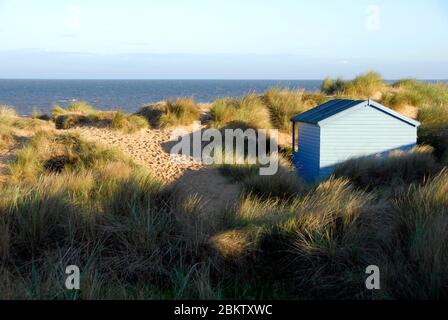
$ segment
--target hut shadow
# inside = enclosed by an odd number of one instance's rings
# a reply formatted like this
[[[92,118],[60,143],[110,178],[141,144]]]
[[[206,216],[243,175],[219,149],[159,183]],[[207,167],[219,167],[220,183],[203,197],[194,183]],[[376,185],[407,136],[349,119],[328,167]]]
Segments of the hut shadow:
[[[227,178],[221,174],[219,168],[212,166],[206,166],[198,170],[187,170],[175,181],[170,184],[169,188],[174,196],[172,198],[178,217],[186,227],[192,223],[200,223],[205,234],[210,234],[222,229],[226,224],[228,215],[238,211],[240,204],[241,186],[232,182]],[[192,228],[198,226],[191,226]]]
[[[175,139],[173,139],[162,144],[162,147],[165,152],[172,155],[176,155],[192,157],[196,161],[201,161],[204,148],[215,142],[215,141],[213,136],[209,141],[203,141],[203,138],[205,131],[211,128],[202,128],[184,135],[180,135]],[[220,145],[220,150],[224,153],[227,142],[226,130],[236,130],[240,129],[244,132],[249,132],[246,130],[253,130],[253,136],[244,136],[243,141],[243,146],[242,150],[237,148],[237,142],[236,138],[232,137],[233,141],[229,142],[229,146],[232,146],[235,155],[246,157],[252,152],[253,153],[259,154],[260,150],[260,147],[258,143],[259,133],[256,129],[252,128],[243,122],[232,122],[227,125],[219,129],[212,129],[220,132],[221,140],[217,141]],[[264,148],[269,156],[271,152],[271,136],[266,136]],[[185,147],[174,153],[176,147],[178,147],[181,143],[185,145]],[[249,150],[252,145],[256,145],[256,150]],[[277,146],[279,141],[275,141]]]

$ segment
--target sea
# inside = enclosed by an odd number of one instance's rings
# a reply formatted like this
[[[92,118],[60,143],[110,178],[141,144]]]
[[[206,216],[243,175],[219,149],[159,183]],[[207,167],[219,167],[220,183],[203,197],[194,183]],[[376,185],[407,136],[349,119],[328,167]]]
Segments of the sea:
[[[56,105],[66,106],[72,102],[80,100],[86,101],[99,110],[121,110],[132,113],[138,110],[143,106],[147,104],[180,97],[192,97],[198,102],[208,103],[223,97],[240,97],[250,92],[263,93],[268,89],[274,87],[315,91],[320,89],[323,80],[12,80],[0,79],[0,105],[7,105],[15,108],[19,115],[29,115],[35,112],[48,113]],[[435,80],[424,80],[430,82]]]
[[[19,115],[29,115],[35,112],[49,113],[56,104],[66,106],[72,102],[79,100],[86,101],[99,110],[122,110],[130,113],[135,112],[143,106],[147,104],[180,97],[193,97],[197,102],[208,103],[222,97],[240,97],[250,92],[261,93],[272,87],[278,87],[294,89],[302,89],[312,91],[319,90],[322,82],[321,80],[4,80],[0,79],[0,105],[7,105],[15,108]]]

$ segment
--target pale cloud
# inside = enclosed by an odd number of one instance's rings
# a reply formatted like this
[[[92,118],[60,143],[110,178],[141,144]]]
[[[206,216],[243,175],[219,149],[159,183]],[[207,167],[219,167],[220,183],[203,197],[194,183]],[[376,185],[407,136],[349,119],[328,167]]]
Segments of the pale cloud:
[[[71,31],[75,32],[76,31],[80,31],[81,27],[81,10],[79,6],[77,5],[71,5],[66,7],[65,12],[65,27]]]
[[[375,31],[379,31],[381,28],[381,11],[379,6],[377,5],[369,5],[366,10],[367,16],[365,24],[367,29],[368,30],[373,32]]]
[[[65,38],[74,38],[79,37],[79,34],[73,33],[64,33],[59,35],[62,37]]]

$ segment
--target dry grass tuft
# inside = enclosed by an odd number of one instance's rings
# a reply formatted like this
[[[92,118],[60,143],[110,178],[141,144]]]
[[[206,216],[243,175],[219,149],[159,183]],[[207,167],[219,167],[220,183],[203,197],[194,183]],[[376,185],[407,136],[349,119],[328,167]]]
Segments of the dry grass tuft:
[[[7,149],[8,146],[14,141],[14,137],[10,128],[2,124],[0,124],[0,151]]]
[[[143,116],[135,115],[128,116],[121,111],[115,113],[112,119],[111,126],[112,129],[118,130],[122,131],[126,133],[134,133],[146,128],[148,128],[148,124],[147,120]]]
[[[267,91],[264,96],[264,99],[270,111],[272,122],[274,127],[289,133],[292,131],[291,118],[295,115],[302,113],[310,109],[327,101],[325,96],[315,93],[306,93],[300,90],[294,91],[278,88],[274,88]]]
[[[89,125],[101,123],[110,124],[112,118],[114,114],[113,112],[104,112],[96,110],[89,104],[83,101],[78,101],[76,102],[70,103],[66,109],[58,105],[53,108],[51,118],[55,123],[57,129],[69,129],[84,125]]]
[[[213,128],[222,128],[233,123],[241,123],[248,127],[256,129],[271,129],[271,124],[269,111],[260,97],[259,97],[253,93],[248,95],[247,95],[238,100],[230,99],[225,99],[217,100],[213,105],[210,112],[211,114],[211,119],[210,123]]]
[[[128,159],[116,150],[109,149],[84,141],[77,133],[69,133],[60,135],[47,131],[39,131],[35,135],[27,145],[16,153],[14,161],[9,166],[10,180],[14,182],[35,182],[40,176],[46,172],[59,173],[66,171],[80,172],[82,170],[101,167],[109,162],[120,161],[129,163]]]
[[[238,260],[246,256],[250,253],[252,245],[251,240],[248,233],[244,231],[240,230],[233,230],[220,233],[210,238],[209,242],[211,247],[222,257],[225,259]]]
[[[164,113],[160,116],[159,125],[161,127],[186,126],[191,125],[196,121],[200,121],[200,113],[199,108],[193,98],[179,98],[175,101],[167,101],[167,102],[164,108]]]
[[[348,82],[344,87],[343,94],[348,96],[366,99],[370,97],[377,99],[379,94],[381,95],[386,88],[386,85],[380,74],[370,71],[357,77],[353,80]]]
[[[322,92],[328,95],[334,95],[357,99],[364,99],[371,98],[380,99],[387,88],[385,83],[380,74],[372,71],[369,71],[358,76],[354,79],[350,81],[344,81],[343,79],[339,78],[334,81],[330,78],[326,78],[323,83],[321,88]]]

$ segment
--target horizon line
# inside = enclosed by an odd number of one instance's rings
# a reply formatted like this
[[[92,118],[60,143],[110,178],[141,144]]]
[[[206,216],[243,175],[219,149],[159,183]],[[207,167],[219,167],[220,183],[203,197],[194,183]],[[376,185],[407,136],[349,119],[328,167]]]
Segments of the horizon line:
[[[9,80],[43,80],[66,81],[323,81],[328,77],[320,78],[296,78],[292,79],[284,78],[35,78],[31,77],[29,78],[0,78],[0,81]],[[446,78],[428,78],[406,77],[400,78],[382,79],[385,81],[396,81],[400,80],[409,79],[424,81],[448,81],[448,77]],[[355,78],[344,78],[344,80],[351,80]],[[338,77],[329,77],[335,79]]]

